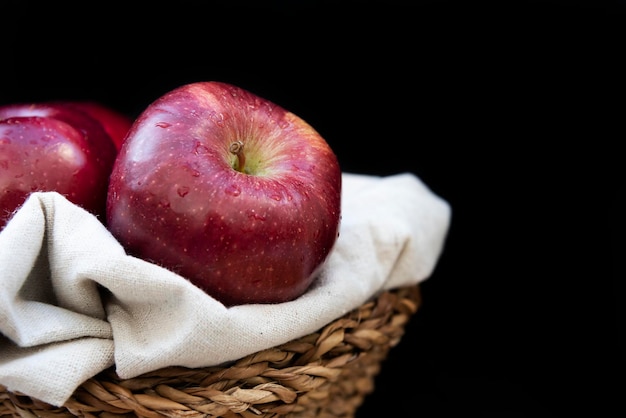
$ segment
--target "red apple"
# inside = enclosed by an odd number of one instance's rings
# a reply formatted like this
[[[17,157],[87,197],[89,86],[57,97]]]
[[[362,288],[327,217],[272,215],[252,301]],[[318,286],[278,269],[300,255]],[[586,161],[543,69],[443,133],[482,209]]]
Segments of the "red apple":
[[[66,196],[69,200],[99,216],[104,223],[105,217],[108,180],[117,151],[111,139],[100,123],[83,112],[60,105],[37,103],[18,103],[0,106],[0,229],[2,229],[15,210],[19,208],[32,191],[56,191]]]
[[[117,157],[110,180],[107,205],[107,226],[129,253],[167,268],[181,275],[227,306],[249,303],[277,303],[295,299],[309,288],[338,237],[340,218],[341,172],[336,155],[316,130],[296,115],[267,100],[233,85],[209,81],[183,85],[167,93],[149,105],[135,121]]]
[[[100,122],[115,144],[118,151],[124,139],[134,120],[127,115],[113,108],[96,101],[87,101],[68,101],[59,103],[74,107],[87,113]]]

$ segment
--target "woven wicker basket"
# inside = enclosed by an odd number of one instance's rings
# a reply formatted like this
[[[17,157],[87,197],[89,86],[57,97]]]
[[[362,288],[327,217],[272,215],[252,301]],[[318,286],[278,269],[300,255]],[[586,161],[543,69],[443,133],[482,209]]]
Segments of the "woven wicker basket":
[[[10,392],[0,384],[0,416],[39,417],[94,417],[135,416],[152,418],[177,417],[353,417],[366,396],[374,390],[374,379],[390,349],[398,343],[403,335],[406,323],[419,307],[420,295],[418,286],[411,286],[385,292],[316,332],[276,347],[254,353],[226,366],[194,369],[179,367],[168,367],[130,379],[120,379],[111,368],[84,382],[63,407],[56,407],[22,394]]]

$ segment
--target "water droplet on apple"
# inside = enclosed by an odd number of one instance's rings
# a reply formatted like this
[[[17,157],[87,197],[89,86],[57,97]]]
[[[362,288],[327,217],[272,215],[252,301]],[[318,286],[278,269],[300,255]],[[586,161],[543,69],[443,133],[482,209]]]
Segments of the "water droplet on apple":
[[[250,218],[254,220],[264,221],[266,220],[265,216],[262,215],[258,213],[253,209],[250,209],[247,214]]]
[[[258,109],[260,106],[260,98],[255,98],[254,101],[248,103],[247,105],[249,109],[254,110]]]
[[[289,122],[285,120],[281,120],[278,124],[278,126],[282,129],[286,129],[290,124]]]
[[[195,146],[195,147],[194,151],[196,155],[204,155],[209,153],[209,148],[205,145],[200,142],[197,142]]]
[[[270,198],[276,201],[280,201],[282,198],[282,196],[278,194],[274,194],[270,195]]]
[[[220,127],[223,127],[224,125],[224,116],[222,113],[218,113],[213,111],[213,112],[210,113],[209,117],[214,123]]]
[[[161,128],[169,128],[171,125],[171,123],[165,122],[159,122],[154,126]]]
[[[184,197],[188,194],[190,189],[186,186],[182,186],[177,189],[177,193],[180,197]]]
[[[241,193],[241,190],[239,186],[235,184],[232,184],[225,189],[225,193],[229,194],[236,197],[237,195],[238,197]]]
[[[267,103],[263,103],[265,114],[266,114],[268,118],[272,119],[273,108],[272,104],[265,102]]]

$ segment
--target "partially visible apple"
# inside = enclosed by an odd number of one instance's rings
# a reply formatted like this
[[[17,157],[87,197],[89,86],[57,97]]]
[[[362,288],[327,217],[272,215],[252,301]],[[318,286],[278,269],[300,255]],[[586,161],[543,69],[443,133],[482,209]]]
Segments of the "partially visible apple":
[[[118,155],[110,179],[107,207],[107,226],[129,253],[167,268],[181,275],[227,306],[251,303],[277,303],[295,299],[309,288],[337,240],[340,225],[341,172],[338,160],[329,145],[316,130],[298,116],[263,98],[230,84],[208,81],[183,85],[167,93],[149,105],[135,121]]]
[[[106,197],[109,177],[117,151],[113,142],[100,123],[85,113],[65,106],[45,103],[18,103],[0,106],[0,229],[3,229],[8,220],[33,191],[55,191],[64,195],[72,202],[90,211],[105,221]]]
[[[100,122],[115,144],[118,151],[133,121],[131,117],[111,107],[96,101],[85,100],[83,101],[66,101],[57,103],[74,107],[87,113]]]

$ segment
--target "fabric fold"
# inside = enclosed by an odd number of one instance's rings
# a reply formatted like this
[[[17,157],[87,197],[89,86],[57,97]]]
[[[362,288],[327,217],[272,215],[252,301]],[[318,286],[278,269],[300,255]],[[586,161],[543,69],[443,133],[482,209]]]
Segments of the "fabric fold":
[[[126,254],[121,246],[97,218],[53,192],[33,193],[0,234],[0,351],[0,384],[57,406],[62,405],[83,381],[114,364],[120,377],[127,378],[168,366],[202,367],[222,364],[308,334],[357,307],[382,290],[420,283],[431,275],[443,249],[451,217],[451,208],[447,202],[435,194],[415,175],[406,173],[383,177],[343,173],[342,218],[338,240],[312,287],[301,297],[286,303],[241,305],[227,308],[182,277],[156,265]]]

